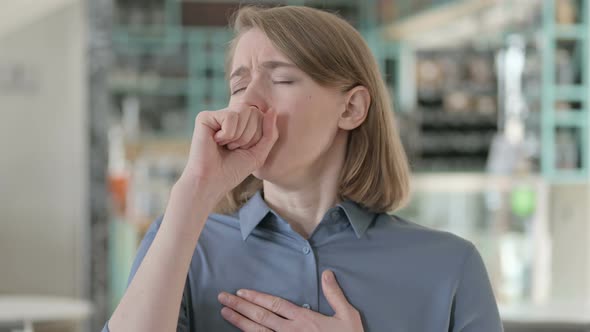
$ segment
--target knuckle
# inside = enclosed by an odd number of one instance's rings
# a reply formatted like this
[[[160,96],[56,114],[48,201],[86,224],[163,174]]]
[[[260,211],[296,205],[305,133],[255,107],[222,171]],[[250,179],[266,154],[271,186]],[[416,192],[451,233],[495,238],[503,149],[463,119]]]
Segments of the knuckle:
[[[230,320],[235,321],[239,320],[239,317],[236,317],[235,313],[231,310],[227,310],[229,311],[225,311],[227,312],[225,313]]]
[[[274,312],[279,312],[281,308],[282,302],[280,298],[276,297],[272,300],[271,306],[271,310]]]
[[[230,319],[234,324],[242,326],[244,322],[244,318],[241,317],[241,316],[234,313],[231,313]]]
[[[264,310],[259,310],[254,313],[255,319],[257,322],[262,323],[266,322],[268,319],[269,312]]]
[[[209,111],[202,111],[198,113],[195,118],[195,122],[197,123],[203,119],[203,118],[208,116]]]
[[[250,140],[248,137],[241,136],[243,137],[240,137],[237,141],[236,139],[236,143],[240,145],[244,145],[250,142],[251,138]]]
[[[227,302],[230,307],[234,308],[238,307],[239,303],[239,301],[234,297],[230,297]]]

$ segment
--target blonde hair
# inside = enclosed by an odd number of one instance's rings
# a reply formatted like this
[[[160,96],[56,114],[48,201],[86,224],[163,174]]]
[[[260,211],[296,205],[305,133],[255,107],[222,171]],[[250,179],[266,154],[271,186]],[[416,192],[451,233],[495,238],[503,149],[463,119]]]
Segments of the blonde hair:
[[[344,92],[360,85],[366,87],[370,94],[371,102],[366,119],[360,126],[350,131],[345,159],[341,175],[338,195],[340,199],[350,199],[374,212],[392,212],[404,204],[409,194],[409,169],[407,159],[396,128],[391,100],[375,59],[363,38],[350,24],[336,15],[308,7],[292,6],[261,8],[248,6],[240,9],[234,14],[233,25],[235,36],[229,46],[226,61],[226,74],[230,72],[235,48],[240,35],[252,28],[257,28],[264,32],[274,45],[301,69],[320,85],[339,88]],[[229,193],[220,201],[215,212],[228,214],[235,212],[258,190],[262,188],[262,181],[251,175]]]

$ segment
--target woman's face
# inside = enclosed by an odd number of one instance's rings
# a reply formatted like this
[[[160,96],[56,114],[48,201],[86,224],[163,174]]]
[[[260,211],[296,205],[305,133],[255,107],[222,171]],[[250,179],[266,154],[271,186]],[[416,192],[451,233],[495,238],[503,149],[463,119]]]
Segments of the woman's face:
[[[333,144],[337,135],[340,131],[338,125],[340,116],[345,109],[345,94],[334,88],[323,87],[311,79],[311,77],[295,66],[286,56],[276,49],[268,38],[261,30],[254,28],[242,34],[237,43],[231,68],[229,85],[231,94],[230,105],[240,103],[257,106],[262,112],[266,112],[269,108],[273,108],[278,114],[277,124],[279,132],[279,137],[263,167],[254,173],[255,177],[273,182],[291,182],[300,181],[320,170],[327,157],[333,155],[333,149],[344,140],[339,139],[337,144]]]

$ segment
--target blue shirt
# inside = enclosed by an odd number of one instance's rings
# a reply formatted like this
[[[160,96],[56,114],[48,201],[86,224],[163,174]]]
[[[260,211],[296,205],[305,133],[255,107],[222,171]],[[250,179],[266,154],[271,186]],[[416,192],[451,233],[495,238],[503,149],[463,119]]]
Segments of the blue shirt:
[[[320,275],[326,269],[332,270],[349,301],[361,314],[365,331],[426,332],[502,332],[502,325],[488,276],[480,255],[471,243],[447,232],[436,231],[387,214],[374,214],[352,201],[345,201],[330,209],[307,240],[291,229],[290,225],[268,207],[259,191],[234,215],[210,214],[193,255],[182,301],[177,331],[239,331],[221,317],[217,295],[222,291],[234,293],[241,288],[252,289],[274,295],[326,315],[335,314],[322,293]],[[154,238],[163,219],[159,218],[152,225],[142,241],[130,275],[131,280]]]

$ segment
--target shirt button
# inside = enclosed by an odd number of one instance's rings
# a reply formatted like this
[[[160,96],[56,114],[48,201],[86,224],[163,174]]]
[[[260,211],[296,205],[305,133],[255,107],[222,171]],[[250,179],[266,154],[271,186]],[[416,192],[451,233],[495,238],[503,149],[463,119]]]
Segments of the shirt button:
[[[309,309],[312,307],[308,304],[306,303],[301,306],[304,308]]]
[[[311,250],[310,247],[306,246],[304,247],[303,248],[303,252],[305,255],[309,254]]]

